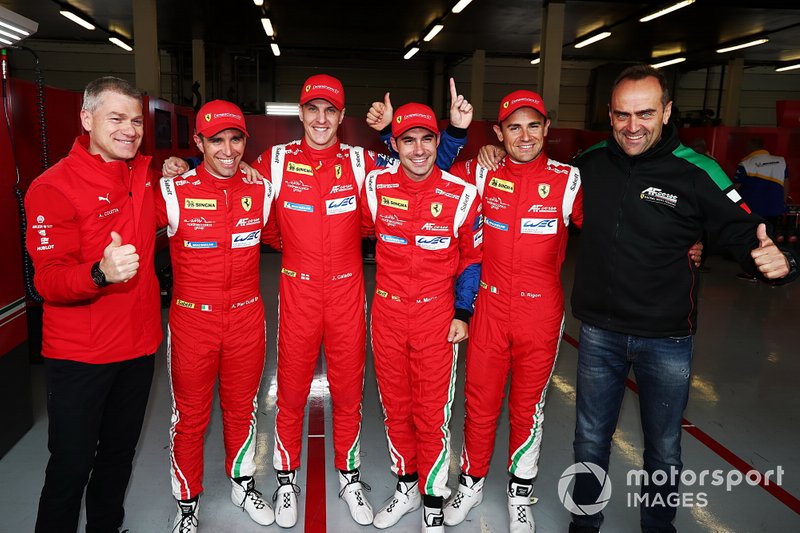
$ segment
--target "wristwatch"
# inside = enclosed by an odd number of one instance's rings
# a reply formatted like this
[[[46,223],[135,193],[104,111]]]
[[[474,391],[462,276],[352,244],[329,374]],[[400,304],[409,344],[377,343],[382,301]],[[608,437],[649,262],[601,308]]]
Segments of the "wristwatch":
[[[91,276],[93,281],[97,286],[101,288],[106,286],[109,284],[104,273],[100,268],[100,264],[99,261],[93,264],[91,270]]]
[[[798,269],[798,264],[793,254],[789,252],[783,252],[783,254],[786,258],[790,269],[789,274],[788,272],[787,277],[797,273]]]

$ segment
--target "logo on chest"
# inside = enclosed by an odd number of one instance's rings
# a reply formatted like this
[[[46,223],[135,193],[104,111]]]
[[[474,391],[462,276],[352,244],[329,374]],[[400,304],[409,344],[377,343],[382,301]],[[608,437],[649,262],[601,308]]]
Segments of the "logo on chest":
[[[495,177],[494,177],[489,181],[489,186],[493,188],[507,192],[514,192],[514,183],[512,182]]]
[[[640,192],[640,198],[648,202],[664,205],[671,208],[675,208],[678,201],[677,195],[671,194],[663,191],[659,188],[654,187],[650,187]]]
[[[355,211],[356,207],[356,200],[355,196],[349,196],[347,197],[334,199],[326,201],[326,214],[331,215]]]
[[[539,194],[539,195],[542,199],[546,198],[549,194],[551,189],[550,184],[542,183],[538,185],[537,190]]]
[[[556,234],[558,229],[558,219],[523,218],[521,221],[521,225],[520,232],[523,234],[536,234],[540,235],[547,234]]]
[[[184,202],[184,208],[188,209],[203,210],[217,210],[217,199],[204,199],[186,198]]]
[[[423,249],[430,250],[436,250],[445,249],[449,246],[451,238],[442,236],[416,236],[415,241],[417,246]]]
[[[408,211],[408,200],[394,198],[386,196],[381,196],[381,205],[398,209],[404,210]]]
[[[296,163],[289,161],[286,166],[286,171],[288,172],[312,176],[313,174],[313,170],[311,166],[303,164]]]

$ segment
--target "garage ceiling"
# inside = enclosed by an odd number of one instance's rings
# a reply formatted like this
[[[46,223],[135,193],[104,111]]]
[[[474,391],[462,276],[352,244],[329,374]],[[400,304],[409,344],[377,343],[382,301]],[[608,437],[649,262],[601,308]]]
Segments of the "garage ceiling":
[[[333,55],[358,58],[400,58],[409,44],[422,39],[426,29],[439,18],[444,24],[444,29],[410,61],[417,61],[436,56],[470,56],[475,49],[484,49],[488,56],[533,57],[540,47],[543,2],[527,0],[475,0],[460,14],[449,13],[456,0],[408,0],[401,2],[349,1],[264,2],[264,8],[255,6],[252,0],[157,0],[159,45],[165,49],[189,49],[192,38],[202,38],[208,47],[269,49],[269,41],[259,23],[263,8],[270,16],[282,54],[280,61],[290,61],[296,57]],[[638,21],[641,16],[676,2],[584,1],[566,0],[563,57],[569,60],[656,62],[657,58],[684,54],[688,60],[679,67],[688,70],[724,63],[734,57],[742,57],[747,65],[782,65],[800,61],[800,1],[754,2],[699,0],[688,7],[644,24]],[[0,5],[40,23],[35,39],[88,42],[106,42],[106,33],[83,29],[58,14],[65,2],[92,18],[101,28],[113,30],[133,40],[132,0],[0,0]],[[714,52],[718,47],[763,35],[770,39],[767,44],[724,54]],[[605,28],[613,34],[609,38],[579,50],[572,46],[579,38]]]

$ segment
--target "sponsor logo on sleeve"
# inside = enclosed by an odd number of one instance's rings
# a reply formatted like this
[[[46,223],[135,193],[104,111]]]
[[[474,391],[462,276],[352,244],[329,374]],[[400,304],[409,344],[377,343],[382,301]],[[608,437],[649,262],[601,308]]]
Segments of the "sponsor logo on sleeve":
[[[255,246],[259,244],[260,240],[261,230],[259,229],[250,232],[238,233],[232,235],[232,248],[236,249]]]
[[[520,232],[523,234],[536,234],[540,235],[549,234],[556,234],[558,227],[558,219],[523,218],[521,221],[521,227]]]
[[[399,199],[386,196],[381,196],[381,205],[395,208],[397,209],[408,210],[408,201],[403,199]]]
[[[417,246],[423,249],[430,250],[436,250],[445,249],[449,246],[451,238],[443,236],[416,236],[415,241]]]
[[[186,198],[184,201],[184,208],[188,209],[201,210],[217,210],[217,199],[206,199]]]
[[[342,213],[355,211],[356,207],[356,198],[354,195],[346,197],[328,200],[326,202],[326,214],[331,215],[341,214]]]

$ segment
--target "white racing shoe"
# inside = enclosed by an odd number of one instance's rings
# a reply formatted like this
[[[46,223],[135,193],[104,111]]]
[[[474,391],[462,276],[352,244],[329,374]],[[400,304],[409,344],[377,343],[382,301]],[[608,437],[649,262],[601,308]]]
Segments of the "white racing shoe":
[[[395,525],[403,516],[416,510],[421,506],[421,497],[418,486],[418,480],[411,482],[405,482],[399,481],[394,494],[384,505],[374,517],[373,524],[377,529],[384,529]]]
[[[470,510],[480,504],[483,498],[483,488],[485,478],[480,478],[476,481],[471,477],[462,473],[459,477],[459,485],[456,494],[444,505],[444,523],[448,526],[454,526],[459,524],[465,520]]]
[[[422,533],[444,533],[445,530],[444,525],[444,516],[442,507],[433,507],[424,506],[423,513]]]
[[[261,525],[270,525],[274,522],[275,518],[273,510],[264,500],[261,493],[255,489],[253,477],[247,477],[241,480],[241,483],[231,478],[232,486],[231,499],[234,504],[246,511],[252,520]]]
[[[373,510],[363,491],[371,490],[368,484],[361,481],[358,469],[348,472],[338,471],[340,489],[339,496],[347,505],[353,520],[360,525],[370,525],[373,521]]]
[[[532,499],[533,489],[532,485],[519,484],[509,480],[508,493],[508,508],[510,520],[510,525],[509,529],[510,533],[535,533],[535,524],[530,506],[535,501]]]
[[[297,495],[301,489],[295,484],[296,471],[283,472],[277,471],[277,477],[279,486],[273,495],[275,521],[280,527],[289,528],[295,526],[298,516],[298,508]]]
[[[197,533],[198,529],[198,521],[197,514],[199,503],[196,498],[192,501],[178,501],[177,504],[178,510],[174,522],[172,532],[175,533]]]

